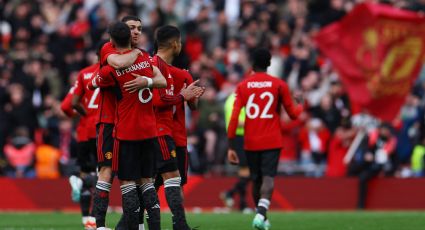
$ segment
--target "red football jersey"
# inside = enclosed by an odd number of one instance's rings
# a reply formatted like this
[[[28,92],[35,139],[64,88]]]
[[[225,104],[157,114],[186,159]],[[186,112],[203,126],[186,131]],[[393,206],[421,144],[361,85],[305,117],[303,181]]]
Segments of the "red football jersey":
[[[105,87],[114,85],[117,81],[120,90],[117,96],[117,107],[116,109],[114,134],[117,139],[130,141],[135,140],[142,140],[152,138],[157,136],[155,115],[153,108],[153,94],[149,88],[142,89],[135,93],[130,93],[123,88],[123,85],[127,82],[136,78],[130,73],[135,73],[144,76],[152,78],[153,74],[152,64],[149,56],[145,52],[143,55],[139,55],[134,64],[127,68],[122,70],[116,70],[108,65],[102,67],[99,79],[99,86]]]
[[[290,118],[294,119],[302,112],[303,108],[301,105],[295,105],[292,100],[287,84],[283,81],[277,78],[271,76],[265,73],[255,73],[238,84],[236,91],[236,97],[232,114],[228,129],[228,138],[234,138],[235,136],[239,114],[242,107],[245,107],[246,115],[245,123],[244,148],[250,151],[255,151],[282,148],[282,139],[280,123],[280,113],[282,103]]]
[[[117,50],[116,49],[113,45],[112,42],[106,42],[102,47],[100,53],[100,63],[103,67],[103,65],[107,65],[107,59],[109,55],[114,54],[118,54]]]
[[[65,97],[61,103],[61,109],[68,117],[72,117],[76,114],[72,106],[72,100],[74,88],[72,86],[68,93]]]
[[[185,119],[185,107],[183,102],[174,106],[173,126],[172,135],[175,142],[176,146],[182,147],[187,145],[187,139]],[[169,70],[174,82],[174,89],[176,93],[180,93],[181,89],[186,87],[192,83],[193,79],[189,72],[178,68],[173,66],[169,66]]]
[[[74,111],[72,104],[72,99],[74,92],[74,87],[72,87],[69,91],[68,93],[61,103],[61,109],[68,117],[72,117],[76,115],[78,114]],[[86,125],[86,121],[80,119],[77,126],[76,131],[77,135],[76,136],[77,142],[89,141],[88,140]]]
[[[87,134],[88,138],[96,138],[96,129],[95,124],[98,106],[99,101],[98,93],[99,95],[99,89],[93,91],[88,89],[88,85],[91,81],[92,76],[97,74],[99,70],[99,64],[95,64],[81,70],[75,83],[74,90],[74,94],[81,96],[81,102],[87,112],[87,116],[81,116],[80,123],[87,123]]]
[[[104,82],[100,82],[100,73],[92,76],[92,78],[87,87],[91,90],[99,90],[99,106],[97,110],[96,119],[96,124],[101,123],[113,124],[115,119],[116,99],[114,92],[119,87],[115,84],[105,84]]]
[[[170,66],[163,60],[159,56],[155,55],[152,60],[153,64],[158,67],[162,74],[166,79],[167,83],[167,87],[159,89],[154,89],[154,99],[155,112],[157,123],[157,128],[159,136],[167,135],[172,136],[173,124],[173,106],[184,102],[183,96],[179,94],[175,94],[173,78],[170,73],[169,68]]]

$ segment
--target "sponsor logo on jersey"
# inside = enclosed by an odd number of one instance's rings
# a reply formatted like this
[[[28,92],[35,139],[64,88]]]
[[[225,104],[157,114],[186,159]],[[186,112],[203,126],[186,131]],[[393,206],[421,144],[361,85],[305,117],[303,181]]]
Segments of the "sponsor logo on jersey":
[[[173,96],[174,94],[174,87],[173,83],[170,87],[170,89],[167,89],[165,90],[167,95],[169,95]]]
[[[265,81],[261,82],[248,82],[247,85],[248,88],[268,88],[272,87],[272,82],[270,81]]]
[[[94,73],[84,73],[83,77],[85,80],[90,79],[91,79],[91,78],[93,74]]]

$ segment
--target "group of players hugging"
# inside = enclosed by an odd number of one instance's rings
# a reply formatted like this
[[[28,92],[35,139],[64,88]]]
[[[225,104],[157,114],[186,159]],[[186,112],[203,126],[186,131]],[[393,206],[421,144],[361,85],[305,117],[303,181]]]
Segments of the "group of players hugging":
[[[191,229],[187,223],[183,203],[183,187],[187,181],[188,159],[185,117],[185,102],[191,110],[196,109],[198,99],[204,92],[206,88],[196,85],[188,71],[172,66],[173,59],[181,52],[181,36],[178,28],[168,25],[159,28],[155,35],[155,54],[152,58],[147,52],[137,48],[142,34],[142,22],[137,16],[126,16],[121,21],[113,23],[108,29],[110,40],[98,46],[98,62],[81,70],[75,83],[62,103],[61,108],[69,116],[80,115],[77,131],[79,176],[70,176],[70,182],[72,189],[72,199],[80,203],[84,228],[106,230],[105,221],[112,182],[116,174],[120,184],[122,199],[123,214],[115,229],[144,230],[144,219],[146,218],[148,229],[153,230],[160,229],[160,207],[157,191],[160,186],[164,186],[166,200],[172,214],[173,230],[186,230]],[[253,227],[259,229],[270,229],[270,223],[266,214],[270,203],[280,150],[282,143],[278,137],[280,133],[279,113],[282,105],[292,118],[296,118],[302,111],[302,105],[293,103],[287,86],[283,81],[266,74],[266,69],[270,65],[271,55],[267,49],[257,49],[253,55],[251,75],[239,84],[236,91],[236,97],[228,131],[229,143],[228,159],[231,163],[238,164],[240,156],[236,152],[235,135],[237,127],[242,125],[245,130],[245,143],[243,147],[254,184],[253,189],[254,200],[257,206],[257,213],[253,221]],[[244,107],[246,111],[246,119],[244,124],[238,123],[239,112]],[[93,198],[93,208],[89,209]]]

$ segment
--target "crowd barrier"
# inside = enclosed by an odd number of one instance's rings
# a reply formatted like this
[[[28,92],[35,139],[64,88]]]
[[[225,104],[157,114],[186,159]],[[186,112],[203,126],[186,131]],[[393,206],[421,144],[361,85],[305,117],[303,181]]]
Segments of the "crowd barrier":
[[[357,202],[358,178],[322,178],[318,179],[308,178],[294,178],[278,177],[275,182],[275,187],[271,209],[276,211],[311,210],[355,210]],[[71,201],[70,196],[71,190],[66,178],[54,180],[0,178],[0,211],[63,211],[72,210],[77,211],[79,206]],[[366,208],[370,210],[418,210],[425,209],[425,179],[411,179],[380,178],[370,181]],[[218,211],[223,210],[223,203],[219,196],[224,191],[232,186],[237,178],[217,177],[209,178],[198,176],[190,176],[188,184],[184,187],[185,199],[185,207],[190,211]],[[121,206],[120,192],[118,182],[114,182],[111,193],[110,206],[117,209]],[[168,209],[162,188],[159,193],[161,208]],[[249,191],[248,193],[249,206],[253,207]]]

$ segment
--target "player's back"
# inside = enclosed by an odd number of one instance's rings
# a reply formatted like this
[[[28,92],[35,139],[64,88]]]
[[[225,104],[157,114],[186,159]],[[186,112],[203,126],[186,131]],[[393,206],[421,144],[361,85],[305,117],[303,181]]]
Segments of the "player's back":
[[[146,88],[142,89],[135,93],[131,93],[124,89],[124,84],[129,81],[130,81],[136,78],[131,74],[133,73],[152,78],[153,76],[153,68],[148,55],[144,54],[139,56],[134,63],[134,64],[127,68],[122,70],[116,70],[109,66],[102,67],[102,76],[106,75],[108,72],[114,76],[112,76],[117,82],[120,89],[117,102],[117,105],[115,121],[115,135],[117,139],[124,140],[143,140],[157,136],[156,128],[156,124],[152,101],[153,95],[150,89]]]
[[[74,88],[74,94],[81,97],[81,103],[86,111],[87,112],[86,116],[80,117],[80,123],[85,123],[87,130],[87,134],[89,138],[95,138],[96,136],[95,124],[99,100],[98,93],[99,95],[99,89],[93,90],[88,90],[87,86],[91,80],[92,76],[98,74],[99,68],[99,64],[97,63],[87,67],[81,70],[79,74],[76,82]]]
[[[276,149],[282,147],[282,139],[280,129],[280,113],[283,99],[281,94],[282,88],[287,88],[286,83],[279,79],[271,76],[265,73],[255,73],[240,83],[237,88],[236,95],[242,104],[242,107],[245,107],[246,116],[245,123],[245,149],[254,151],[268,149]]]

